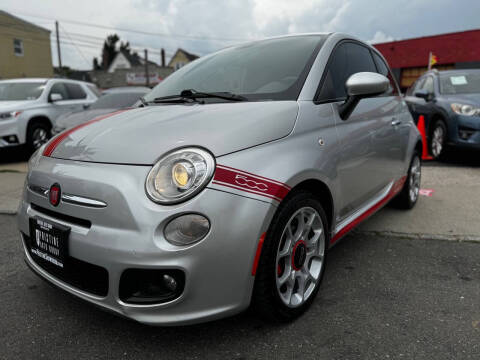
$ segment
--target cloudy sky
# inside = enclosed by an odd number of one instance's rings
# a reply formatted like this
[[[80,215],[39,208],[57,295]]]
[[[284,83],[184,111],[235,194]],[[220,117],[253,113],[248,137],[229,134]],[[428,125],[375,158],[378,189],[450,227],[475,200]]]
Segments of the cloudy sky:
[[[102,39],[115,31],[125,41],[129,41],[135,50],[150,49],[150,59],[160,62],[159,49],[163,47],[167,53],[167,60],[179,46],[200,56],[235,43],[288,33],[341,31],[355,35],[362,39],[373,43],[457,31],[479,28],[480,0],[261,0],[40,0],[2,0],[0,8],[43,27],[54,30],[54,18],[60,22],[62,60],[64,64],[79,69],[90,69],[93,57],[100,55]],[[57,65],[55,39],[52,34],[52,52],[54,65]],[[87,23],[92,26],[81,25],[77,22]]]

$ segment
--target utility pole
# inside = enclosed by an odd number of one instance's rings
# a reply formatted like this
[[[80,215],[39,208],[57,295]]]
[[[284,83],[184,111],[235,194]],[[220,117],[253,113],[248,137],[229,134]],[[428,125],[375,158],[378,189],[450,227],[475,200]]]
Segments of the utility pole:
[[[57,48],[59,67],[59,71],[61,75],[63,72],[61,58],[60,42],[59,31],[59,26],[58,21],[55,21],[56,33]]]
[[[149,81],[148,64],[148,50],[146,49],[144,50],[145,58],[145,70],[146,86],[149,87]]]
[[[162,47],[161,49],[161,66],[164,67],[165,67],[165,51]]]

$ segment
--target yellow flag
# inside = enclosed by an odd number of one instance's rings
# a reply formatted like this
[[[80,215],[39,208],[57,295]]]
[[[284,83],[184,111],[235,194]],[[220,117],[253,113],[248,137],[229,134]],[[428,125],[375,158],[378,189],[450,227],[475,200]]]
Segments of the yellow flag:
[[[430,67],[434,65],[438,62],[437,56],[432,53],[431,52],[430,60],[430,64],[429,62]]]

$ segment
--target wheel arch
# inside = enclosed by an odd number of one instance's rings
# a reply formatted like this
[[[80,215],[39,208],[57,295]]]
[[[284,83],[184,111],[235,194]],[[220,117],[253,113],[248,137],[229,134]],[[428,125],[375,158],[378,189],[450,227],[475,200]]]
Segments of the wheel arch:
[[[45,115],[33,115],[29,120],[27,126],[27,131],[28,133],[28,129],[34,124],[39,123],[45,124],[50,127],[51,129],[53,125],[50,119]]]
[[[294,186],[292,188],[286,198],[281,202],[283,203],[296,193],[303,190],[308,191],[315,195],[321,202],[323,208],[327,216],[328,226],[329,231],[333,231],[334,221],[334,202],[332,193],[327,183],[317,178],[311,177],[300,181]]]

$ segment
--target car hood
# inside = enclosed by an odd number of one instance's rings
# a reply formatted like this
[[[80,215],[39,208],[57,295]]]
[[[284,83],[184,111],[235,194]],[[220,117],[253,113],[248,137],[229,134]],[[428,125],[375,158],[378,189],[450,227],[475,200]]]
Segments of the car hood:
[[[477,106],[480,106],[480,93],[476,93],[472,94],[461,94],[451,95],[445,96],[445,100],[448,102],[453,103],[462,103],[469,104]]]
[[[24,101],[0,101],[0,112],[14,111],[25,110],[32,107],[33,107],[39,104],[36,100],[26,100]]]
[[[63,115],[58,118],[56,122],[56,127],[63,129],[67,129],[76,126],[93,119],[99,116],[114,112],[119,109],[93,109],[91,110],[87,110],[74,112]]]
[[[125,164],[152,165],[160,156],[173,149],[188,146],[199,146],[208,149],[217,157],[226,154],[271,141],[287,136],[293,129],[299,107],[295,101],[270,101],[268,102],[245,102],[233,103],[181,105],[163,105],[132,109],[90,124],[68,134],[57,146],[51,156],[57,158],[83,161]]]

